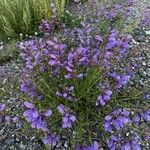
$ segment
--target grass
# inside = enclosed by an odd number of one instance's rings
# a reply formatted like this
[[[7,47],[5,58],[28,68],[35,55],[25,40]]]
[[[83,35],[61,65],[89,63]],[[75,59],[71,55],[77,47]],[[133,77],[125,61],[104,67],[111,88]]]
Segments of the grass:
[[[15,34],[24,33],[22,34],[31,33],[37,28],[37,26],[41,21],[43,19],[49,19],[51,15],[50,12],[50,4],[51,0],[10,0],[0,0],[0,25],[1,23],[0,30],[0,35],[3,36],[15,36]]]
[[[63,17],[65,11],[65,7],[67,4],[67,0],[22,0],[0,0],[0,25],[1,23],[0,30],[0,40],[4,39],[6,37],[15,37],[19,35],[21,32],[23,35],[27,34],[32,35],[36,30],[37,32],[37,28],[41,22],[42,18],[43,19],[49,20],[51,17],[51,13],[52,13],[50,4],[53,3],[55,4],[56,8],[56,14],[59,20]]]

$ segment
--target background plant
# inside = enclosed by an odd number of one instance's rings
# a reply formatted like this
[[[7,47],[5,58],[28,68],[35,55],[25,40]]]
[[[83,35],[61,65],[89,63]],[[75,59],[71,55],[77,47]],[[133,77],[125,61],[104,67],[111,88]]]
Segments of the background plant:
[[[42,19],[49,19],[51,15],[50,12],[50,4],[51,0],[43,0],[45,1],[37,0],[29,0],[25,1],[21,0],[12,0],[14,1],[8,0],[1,0],[0,3],[0,24],[1,22],[0,32],[1,36],[3,35],[7,35],[12,37],[14,34],[18,34],[22,33],[25,34],[29,34],[33,32],[39,24],[39,21],[40,23]]]

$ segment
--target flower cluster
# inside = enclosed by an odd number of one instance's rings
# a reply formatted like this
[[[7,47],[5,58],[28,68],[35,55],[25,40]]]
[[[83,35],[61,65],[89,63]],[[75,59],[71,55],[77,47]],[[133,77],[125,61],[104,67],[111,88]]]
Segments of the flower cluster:
[[[121,3],[123,4],[118,4],[120,3],[116,4],[115,3],[113,4],[109,4],[99,10],[99,14],[102,18],[104,16],[106,19],[112,22],[120,18],[124,19],[128,17],[131,13],[132,15],[133,10],[133,6],[136,4],[136,0],[128,0],[124,2]]]
[[[117,110],[112,112],[112,113],[105,117],[105,120],[104,127],[106,131],[111,132],[115,130],[113,129],[119,130],[124,127],[124,125],[131,122],[131,119],[129,118],[130,112],[125,109],[119,109]]]
[[[102,106],[105,106],[108,101],[109,101],[111,97],[110,96],[112,95],[112,91],[110,90],[105,90],[103,94],[99,95],[97,100],[96,105],[100,105],[99,104]]]
[[[25,100],[24,105],[27,109],[23,114],[24,116],[31,125],[32,128],[41,129],[45,134],[45,138],[43,139],[43,143],[46,144],[50,144],[54,146],[56,145],[59,139],[58,135],[57,137],[56,134],[49,131],[48,126],[46,122],[47,119],[50,118],[51,114],[52,116],[52,112],[49,108],[46,112],[44,112],[41,114],[37,111],[35,107],[31,102],[26,101]]]
[[[76,120],[76,117],[75,116],[71,114],[67,111],[66,110],[64,106],[64,104],[63,106],[62,104],[57,107],[57,108],[60,113],[61,113],[63,122],[62,124],[62,128],[69,128],[72,126],[72,122],[73,124]]]
[[[146,109],[148,110],[143,110],[135,114],[133,118],[133,122],[138,124],[139,123],[142,121],[150,122],[150,109]]]
[[[32,103],[26,101],[25,103],[24,101],[24,106],[28,109],[23,113],[24,117],[26,117],[27,120],[30,124],[31,122],[31,127],[34,128],[40,129],[44,131],[48,131],[47,125],[45,120],[43,120],[45,119],[41,117],[38,111],[37,111]],[[50,112],[46,113],[46,116],[51,116],[47,114]]]
[[[108,148],[111,150],[119,149],[124,150],[131,150],[129,149],[137,150],[141,150],[139,143],[140,141],[140,137],[133,135],[135,136],[132,136],[131,140],[126,141],[126,138],[113,135],[111,135],[111,136],[107,141]]]
[[[55,146],[59,140],[59,136],[55,136],[57,135],[53,133],[46,133],[46,135],[44,139],[43,140],[44,145],[45,144],[49,144],[53,146]]]
[[[120,88],[127,84],[128,80],[129,82],[130,76],[128,75],[124,75],[122,74],[120,75],[114,72],[115,73],[111,73],[111,77],[113,77],[114,78],[116,82],[114,83],[116,83],[115,87],[118,88]]]
[[[150,140],[149,139],[149,135],[147,129],[142,130],[143,126],[141,124],[142,121],[150,121],[149,118],[149,109],[148,109],[144,111],[142,109],[142,111],[135,114],[125,109],[119,109],[117,110],[112,112],[112,113],[105,117],[104,127],[106,131],[111,133],[111,136],[107,139],[107,143],[108,147],[110,150],[119,149],[126,149],[141,150],[142,146],[147,146],[149,147]],[[143,134],[142,135],[139,131],[140,128],[142,132],[143,130]],[[144,129],[146,127],[145,125]],[[144,143],[144,145],[141,144]]]
[[[44,35],[50,35],[51,32],[54,28],[54,23],[53,25],[50,21],[44,20],[42,20],[42,22],[40,26],[39,25],[39,30],[44,33],[46,34]]]

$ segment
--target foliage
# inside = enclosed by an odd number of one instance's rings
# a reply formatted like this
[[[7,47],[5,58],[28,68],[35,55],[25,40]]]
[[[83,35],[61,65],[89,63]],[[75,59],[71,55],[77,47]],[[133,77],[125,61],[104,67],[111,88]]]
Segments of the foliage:
[[[75,27],[79,27],[80,25],[81,20],[82,22],[82,18],[80,18],[77,16],[75,16],[68,11],[66,11],[65,10],[64,15],[62,18],[62,22],[69,27],[74,28]]]
[[[57,18],[61,19],[61,17],[63,17],[65,11],[66,1],[67,0],[55,0],[57,12],[57,14],[59,17]]]
[[[19,55],[18,50],[16,47],[16,40],[12,40],[7,43],[2,43],[1,41],[0,48],[0,64],[7,62],[12,59],[18,58],[16,57]]]
[[[0,30],[0,34],[4,36],[15,36],[15,34],[19,34],[18,35],[21,33],[26,34],[30,34],[34,32],[37,26],[41,21],[43,19],[49,19],[51,15],[50,12],[50,4],[51,0],[43,0],[45,1],[39,0],[25,0],[27,1],[21,0],[0,0],[0,25],[1,23]]]
[[[141,142],[145,138],[147,139],[146,143],[149,144],[149,136],[145,130],[143,135],[135,129],[144,128],[137,125],[137,124],[142,122],[146,124],[150,121],[150,110],[146,107],[143,109],[137,109],[136,101],[141,94],[138,90],[133,89],[129,89],[129,94],[126,93],[124,87],[132,76],[135,71],[131,68],[137,64],[128,63],[126,67],[123,62],[127,57],[130,52],[129,46],[132,37],[125,33],[124,34],[120,25],[116,25],[118,20],[123,20],[121,24],[124,25],[126,19],[131,13],[128,8],[131,8],[133,4],[131,0],[129,0],[127,5],[115,4],[104,8],[100,8],[99,13],[93,18],[84,18],[79,27],[71,29],[64,24],[58,24],[57,15],[55,15],[51,21],[43,20],[41,25],[39,28],[41,32],[45,32],[42,38],[36,38],[19,44],[18,47],[21,51],[21,55],[24,60],[26,65],[23,71],[21,83],[21,90],[29,99],[24,101],[25,112],[22,114],[31,125],[31,127],[37,129],[38,132],[43,133],[43,142],[52,146],[55,147],[58,141],[62,139],[63,135],[68,135],[69,145],[71,149],[86,150],[90,149],[97,150],[100,142],[107,143],[107,149],[139,149],[144,146],[139,144],[139,140]],[[61,35],[55,32],[53,32],[56,27],[61,31]],[[130,132],[129,137],[123,134]],[[104,23],[101,27],[101,22]],[[135,126],[134,131],[132,126]]]

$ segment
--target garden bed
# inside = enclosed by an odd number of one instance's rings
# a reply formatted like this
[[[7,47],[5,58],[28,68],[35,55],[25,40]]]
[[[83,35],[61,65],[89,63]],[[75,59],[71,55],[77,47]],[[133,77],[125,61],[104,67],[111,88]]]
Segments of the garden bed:
[[[20,89],[20,82],[22,82],[22,71],[26,66],[24,61],[18,54],[19,51],[9,55],[5,54],[5,51],[2,51],[2,57],[0,65],[0,95],[2,98],[0,103],[3,103],[7,105],[7,111],[11,113],[9,115],[14,119],[11,124],[4,122],[0,124],[0,149],[5,150],[22,150],[33,150],[37,149],[39,150],[46,149],[41,139],[40,134],[42,133],[38,133],[33,129],[31,129],[30,125],[26,122],[23,115],[22,115],[24,110],[23,101],[30,101],[30,98],[26,96],[22,96],[22,93]],[[126,94],[121,93],[124,98],[123,103],[126,104],[126,102],[130,101],[128,107],[134,106],[135,109],[145,107],[144,109],[148,107],[149,109],[150,101],[149,103],[150,95],[150,39],[149,28],[143,29],[138,27],[133,30],[132,35],[132,41],[129,48],[131,52],[125,60],[123,59],[121,64],[129,66],[131,62],[138,63],[138,68],[134,67],[131,69],[136,70],[134,74],[124,89]],[[60,140],[53,148],[47,147],[48,149],[61,150],[73,150],[70,147],[70,140],[72,135],[75,131],[69,128],[69,132],[63,132],[65,133],[60,139]],[[99,150],[106,149],[106,143],[103,143],[103,140],[101,142],[101,138],[103,139],[103,135],[105,135],[105,132],[101,133],[100,134],[96,127],[93,126],[93,134],[95,138],[99,137],[98,142],[99,140]],[[70,8],[71,13],[78,15],[79,11],[82,13],[86,13],[81,8],[88,9],[83,5],[87,5],[86,2],[82,4],[78,4],[74,3]],[[143,128],[147,128],[148,132],[150,127],[146,124],[142,123]],[[147,6],[149,2],[143,1],[142,5]],[[113,106],[115,107],[111,110],[115,110],[120,104],[119,100],[117,106]],[[10,47],[8,45],[5,50],[9,52]],[[145,146],[144,149],[147,150],[149,149],[149,145]],[[16,115],[19,119],[17,122],[15,119]],[[29,109],[34,106],[27,106],[27,109]],[[76,5],[78,8],[76,11],[74,8]],[[137,11],[142,10],[139,7]],[[59,34],[57,31],[56,35],[58,36]],[[139,1],[138,8],[139,6],[141,3]],[[40,106],[45,107],[45,104]],[[73,108],[75,106],[70,106]],[[57,127],[56,131],[59,129]],[[93,150],[98,150],[97,148]]]

